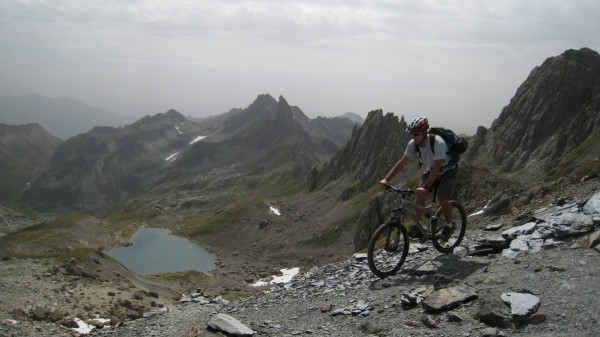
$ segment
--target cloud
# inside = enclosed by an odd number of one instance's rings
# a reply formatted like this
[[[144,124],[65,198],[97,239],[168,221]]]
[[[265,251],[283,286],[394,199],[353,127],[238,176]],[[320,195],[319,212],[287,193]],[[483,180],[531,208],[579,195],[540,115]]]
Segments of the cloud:
[[[283,95],[291,104],[298,105],[310,115],[335,115],[350,111],[365,115],[370,109],[379,108],[410,116],[427,113],[443,122],[456,123],[448,114],[461,115],[472,124],[489,126],[533,67],[567,49],[586,47],[599,50],[600,8],[595,1],[509,0],[339,1],[259,1],[129,0],[125,1],[5,0],[0,3],[0,72],[4,80],[0,85],[0,94],[34,93],[77,98],[94,105],[115,110],[153,113],[172,108],[192,114],[217,114],[234,107],[245,107],[259,94]],[[472,134],[476,125],[462,126]]]

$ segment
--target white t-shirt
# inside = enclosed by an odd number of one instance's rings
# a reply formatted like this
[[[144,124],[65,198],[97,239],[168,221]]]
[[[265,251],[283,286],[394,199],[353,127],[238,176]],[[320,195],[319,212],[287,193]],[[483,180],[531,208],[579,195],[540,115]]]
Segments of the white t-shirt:
[[[439,159],[443,160],[442,167],[440,174],[444,173],[453,167],[447,167],[447,165],[451,159],[451,156],[447,154],[448,150],[447,144],[445,142],[440,136],[436,135],[435,136],[434,152],[432,152],[431,147],[429,143],[430,138],[428,133],[424,146],[420,147],[421,158],[422,162],[425,167],[425,171],[423,172],[428,172],[432,170],[434,161]],[[411,139],[407,146],[404,154],[409,157],[418,157],[416,149],[416,145],[413,139]]]

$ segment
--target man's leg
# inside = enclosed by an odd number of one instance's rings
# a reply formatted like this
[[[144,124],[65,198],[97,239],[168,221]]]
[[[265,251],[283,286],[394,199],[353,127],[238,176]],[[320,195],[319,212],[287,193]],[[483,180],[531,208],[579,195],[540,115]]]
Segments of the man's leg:
[[[437,200],[440,206],[441,207],[445,222],[447,224],[452,222],[452,208],[449,202],[449,198],[448,197],[438,196]]]
[[[438,195],[437,199],[438,203],[441,207],[444,218],[444,224],[441,233],[441,237],[443,240],[447,240],[455,229],[455,225],[452,221],[452,208],[449,200],[456,178],[456,169],[451,171],[446,172],[440,179],[440,184],[438,188]],[[438,219],[439,222],[442,219]]]
[[[442,209],[442,212],[444,216],[445,223],[448,224],[452,221],[452,208],[449,202],[450,198],[456,179],[457,169],[454,169],[447,172],[439,178],[439,184],[437,192],[437,199],[438,203]]]
[[[427,193],[426,189],[421,188],[417,188],[415,191],[415,201],[417,205],[424,206],[425,204],[425,200]],[[415,209],[415,215],[416,219],[420,222],[422,218],[422,211],[418,209]],[[428,174],[423,174],[421,178],[421,185],[428,178]]]

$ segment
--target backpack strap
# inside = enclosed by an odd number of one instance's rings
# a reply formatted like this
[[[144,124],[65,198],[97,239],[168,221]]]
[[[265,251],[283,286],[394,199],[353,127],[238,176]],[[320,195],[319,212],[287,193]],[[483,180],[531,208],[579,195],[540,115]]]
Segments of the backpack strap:
[[[432,153],[435,154],[434,146],[435,144],[435,135],[433,134],[429,134],[429,142]]]
[[[433,134],[428,134],[429,138],[429,142],[432,153],[436,154],[435,153],[434,149],[435,139],[435,135]],[[420,147],[419,145],[415,143],[416,153],[417,151],[419,162],[419,169],[421,169],[423,163],[422,160],[421,156]]]

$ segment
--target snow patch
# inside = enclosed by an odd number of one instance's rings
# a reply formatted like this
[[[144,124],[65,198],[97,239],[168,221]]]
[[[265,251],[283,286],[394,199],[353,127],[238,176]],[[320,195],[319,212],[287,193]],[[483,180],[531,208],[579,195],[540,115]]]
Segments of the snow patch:
[[[489,202],[483,207],[484,208],[474,213],[468,215],[468,217],[479,215],[483,214],[485,211],[485,210],[489,205],[491,201],[487,201]]]
[[[269,212],[269,213],[274,214],[279,216],[281,215],[281,211],[280,213],[279,209],[272,207],[274,206],[268,206],[270,207]]]
[[[283,275],[279,276],[271,276],[271,281],[258,281],[251,285],[252,286],[256,287],[265,286],[269,284],[284,284],[290,282],[293,277],[299,273],[299,267],[294,267],[296,268],[284,269],[280,269]]]
[[[71,329],[81,334],[89,334],[92,330],[96,328],[93,324],[89,324],[85,322],[79,318],[75,317],[74,320],[77,324],[79,328],[73,328]],[[94,320],[105,324],[111,321],[109,319],[95,318]]]
[[[180,153],[178,152],[176,152],[170,155],[166,158],[164,159],[167,161],[171,161],[171,162],[175,160],[177,155]]]
[[[190,144],[193,144],[207,137],[205,136],[199,136],[195,138]]]

